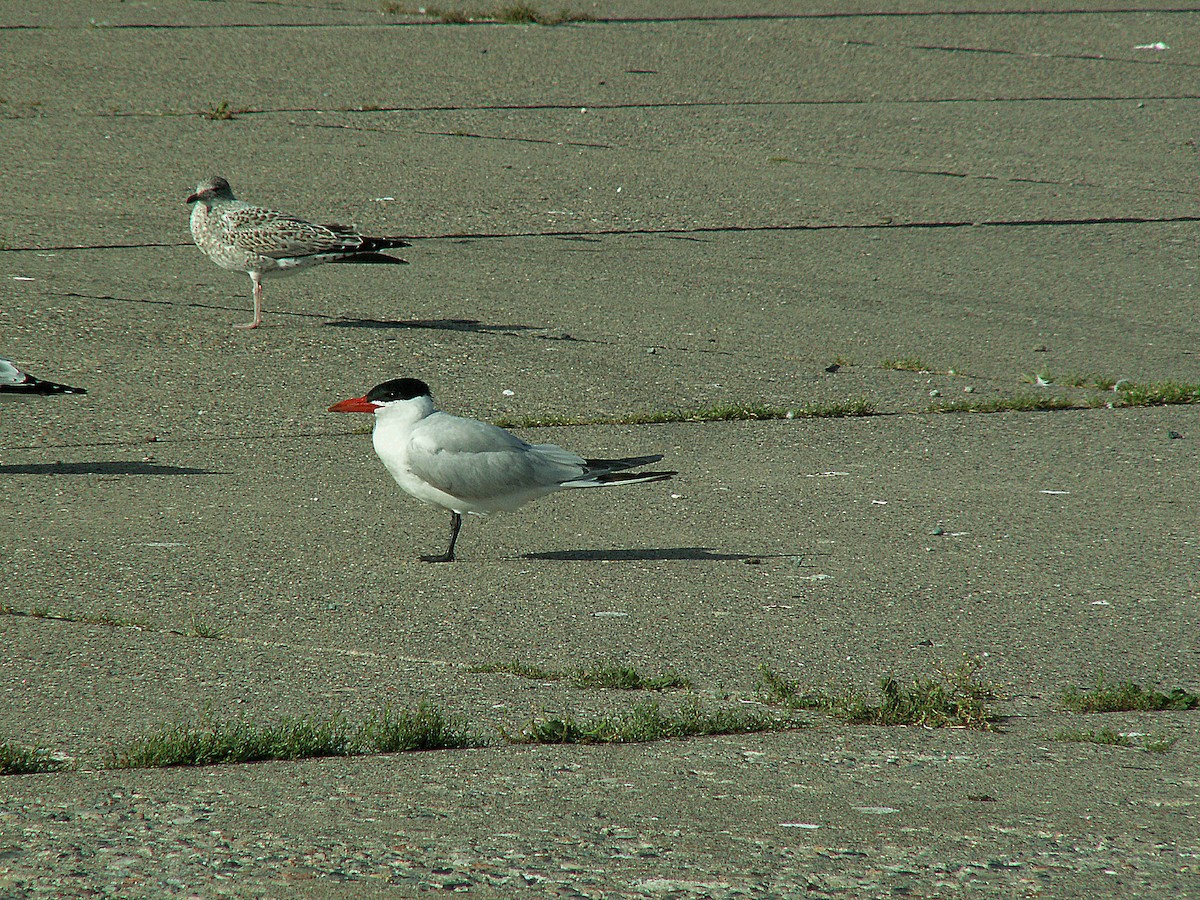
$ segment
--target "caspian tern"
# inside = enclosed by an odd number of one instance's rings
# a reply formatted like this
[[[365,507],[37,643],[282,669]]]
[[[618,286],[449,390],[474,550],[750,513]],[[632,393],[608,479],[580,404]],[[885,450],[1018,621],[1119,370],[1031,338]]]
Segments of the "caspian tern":
[[[636,473],[622,471],[662,460],[661,455],[591,461],[551,444],[531,445],[498,426],[436,410],[427,384],[414,378],[399,378],[376,386],[364,396],[343,400],[330,407],[328,411],[374,413],[373,443],[377,454],[401,489],[420,500],[445,508],[452,513],[449,547],[443,555],[420,557],[426,562],[449,562],[455,560],[455,545],[464,514],[484,515],[512,510],[527,502],[562,489],[598,487],[665,480],[678,473],[673,471]]]
[[[26,373],[8,359],[0,358],[0,393],[7,393],[17,395],[27,395],[86,394],[85,389],[42,380]]]
[[[262,322],[262,278],[293,274],[322,262],[405,264],[404,260],[377,251],[410,246],[409,242],[399,237],[365,237],[352,227],[334,224],[320,225],[276,211],[252,205],[236,199],[227,181],[221,177],[212,177],[198,185],[186,202],[194,205],[190,219],[190,228],[196,245],[218,265],[227,270],[245,272],[253,282],[254,319],[235,328],[257,328]]]

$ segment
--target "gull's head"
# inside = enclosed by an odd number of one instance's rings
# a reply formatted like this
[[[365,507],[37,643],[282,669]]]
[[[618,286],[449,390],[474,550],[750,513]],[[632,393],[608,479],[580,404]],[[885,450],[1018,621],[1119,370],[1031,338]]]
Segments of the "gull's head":
[[[400,378],[388,381],[376,386],[364,396],[343,400],[328,408],[332,412],[349,412],[376,413],[382,410],[405,408],[416,408],[425,413],[432,409],[431,391],[427,384],[417,379],[409,378]]]
[[[198,202],[210,203],[219,200],[231,200],[235,199],[228,181],[221,176],[214,176],[199,183],[195,192],[187,197],[186,204]]]

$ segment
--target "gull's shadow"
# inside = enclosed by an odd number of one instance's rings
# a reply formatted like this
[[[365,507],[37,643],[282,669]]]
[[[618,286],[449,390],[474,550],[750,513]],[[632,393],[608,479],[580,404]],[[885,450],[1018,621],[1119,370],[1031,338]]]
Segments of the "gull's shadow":
[[[510,324],[487,324],[474,319],[384,320],[365,318],[340,318],[335,320],[327,321],[323,324],[332,327],[389,329],[423,329],[456,331],[491,334],[496,333],[514,333],[544,330],[537,326]]]
[[[738,561],[759,560],[776,554],[721,553],[700,547],[623,549],[607,550],[570,550],[523,554],[521,558],[528,559],[578,561],[695,560],[702,561]]]
[[[109,461],[105,462],[89,462],[67,463],[61,462],[37,464],[0,464],[0,475],[207,475],[230,474],[204,469],[164,465],[137,461]]]

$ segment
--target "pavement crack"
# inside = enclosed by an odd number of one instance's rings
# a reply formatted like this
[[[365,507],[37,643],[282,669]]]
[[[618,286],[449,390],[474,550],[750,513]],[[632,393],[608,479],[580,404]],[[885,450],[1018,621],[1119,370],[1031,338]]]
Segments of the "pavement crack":
[[[773,100],[730,99],[719,100],[641,101],[618,103],[593,102],[587,100],[565,103],[461,104],[442,105],[261,107],[239,108],[232,112],[238,117],[304,113],[323,114],[435,113],[541,111],[577,111],[584,108],[591,110],[728,109],[881,106],[909,106],[984,103],[1112,103],[1200,100],[1200,93],[1182,91],[1177,93],[1133,95],[1099,94],[1084,95],[972,96],[829,98],[800,98]],[[204,116],[203,111],[139,111],[93,112],[94,118],[159,118]],[[302,126],[368,131],[388,131],[377,128],[339,124],[315,123]],[[1156,64],[1148,61],[1109,58],[1105,56],[1104,61],[1122,61],[1140,64]],[[1160,63],[1156,65],[1194,65],[1178,63]],[[301,127],[302,123],[290,122],[294,126]]]
[[[878,41],[846,39],[844,45],[890,50],[903,49],[921,51],[956,53],[970,53],[988,55],[1011,56],[1023,59],[1053,59],[1158,66],[1166,65],[1171,66],[1196,67],[1200,64],[1174,60],[1166,61],[1156,57],[1139,58],[1120,56],[1110,56],[1094,53],[1054,53],[962,45],[920,44],[896,44]]]
[[[186,247],[193,246],[192,242],[149,242],[98,244],[74,244],[39,246],[6,246],[0,247],[0,253],[11,252],[56,252],[100,250],[147,249]]]
[[[634,27],[648,25],[733,22],[777,22],[834,20],[904,19],[1018,17],[1025,18],[1082,16],[1143,16],[1148,13],[1185,14],[1195,12],[1193,7],[1162,7],[1035,9],[886,10],[799,12],[698,13],[693,15],[629,16],[593,17],[550,27],[566,25]],[[137,23],[119,23],[97,22],[75,27],[126,30],[216,30],[233,29],[328,30],[442,28],[505,27],[505,23],[484,16],[464,22],[441,22],[430,13],[404,21],[331,22]],[[59,30],[59,25],[2,25],[0,30]],[[324,12],[329,9],[325,5],[290,3],[291,7]],[[279,0],[242,0],[249,5],[275,7],[280,5]]]
[[[845,222],[730,225],[695,226],[688,228],[659,227],[532,231],[520,232],[461,232],[410,236],[414,239],[477,240],[546,237],[656,236],[671,237],[683,235],[736,234],[771,232],[787,233],[812,231],[924,229],[983,227],[1017,227],[1048,226],[1071,227],[1120,224],[1157,224],[1199,222],[1200,215],[1156,216],[1130,216],[1089,216],[1058,218],[1049,217],[1018,219],[985,219],[975,220],[957,219],[897,221],[892,219],[873,222]]]
[[[944,169],[928,169],[913,167],[877,165],[868,165],[860,163],[844,163],[800,158],[778,157],[771,161],[779,163],[854,172],[869,172],[887,175],[911,175],[985,181],[1009,184],[1028,184],[1074,188],[1094,188],[1110,191],[1131,189],[1130,185],[1117,186],[1087,181],[1066,181],[1050,178],[1041,178],[1031,175],[1004,175]],[[1167,194],[1191,197],[1192,191],[1132,186],[1135,190],[1160,196]]]
[[[443,136],[461,138],[541,144],[601,149],[615,149],[614,145],[606,144],[570,141],[547,139],[490,135],[459,131],[418,131],[414,133],[430,136]]]
[[[0,605],[0,615],[63,624],[130,630],[149,634],[170,635],[204,641],[221,641],[249,646],[290,651],[291,655],[301,654],[324,655],[387,660],[416,665],[468,670],[469,664],[422,657],[413,657],[362,649],[320,645],[309,645],[247,637],[232,637],[219,632],[209,633],[203,632],[196,626],[189,628],[151,625],[145,622],[123,620],[107,615],[53,613],[47,610],[35,609],[24,611],[5,605]]]
[[[897,221],[893,219],[870,222],[769,223],[741,225],[729,224],[682,227],[607,228],[563,230],[450,232],[405,235],[409,240],[484,240],[551,237],[568,239],[613,236],[656,236],[669,237],[773,232],[784,233],[816,231],[904,230],[947,229],[977,227],[1008,228],[1191,223],[1200,222],[1200,215],[1146,216],[1118,215],[1114,216],[1046,217],[1005,219],[944,219]],[[190,242],[166,243],[94,244],[5,247],[0,253],[147,249],[192,247]],[[992,176],[920,171],[916,174],[944,174],[949,177],[971,177],[991,180]],[[295,315],[334,319],[338,317],[317,313],[289,313]],[[1063,185],[1059,182],[1012,178],[1039,184]],[[128,300],[129,298],[96,296],[92,299]],[[81,294],[60,292],[60,296],[92,297]],[[224,310],[229,307],[204,307]]]

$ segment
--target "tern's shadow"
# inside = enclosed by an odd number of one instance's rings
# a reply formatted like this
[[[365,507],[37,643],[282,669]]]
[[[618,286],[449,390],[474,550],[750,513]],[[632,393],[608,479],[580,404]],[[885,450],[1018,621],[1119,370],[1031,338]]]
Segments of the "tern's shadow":
[[[708,548],[694,547],[674,548],[623,549],[607,550],[570,550],[523,554],[521,558],[528,559],[573,561],[629,561],[678,560],[717,561],[739,561],[760,560],[772,555],[756,554],[714,552]]]
[[[205,475],[218,475],[227,473],[197,468],[173,466],[137,461],[100,461],[94,462],[23,464],[0,464],[0,476],[7,475]]]
[[[473,319],[435,319],[383,320],[367,318],[338,318],[324,323],[328,327],[391,329],[420,329],[454,331],[487,334],[515,334],[523,332],[542,331],[542,327],[516,324],[489,324]]]

